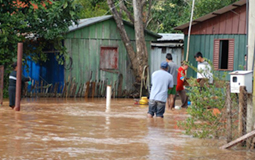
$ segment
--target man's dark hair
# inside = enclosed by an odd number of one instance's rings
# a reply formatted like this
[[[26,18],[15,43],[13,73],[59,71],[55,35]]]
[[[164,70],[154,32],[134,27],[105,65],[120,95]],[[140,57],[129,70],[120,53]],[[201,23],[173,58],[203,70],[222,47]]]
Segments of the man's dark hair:
[[[243,56],[248,56],[246,54]]]
[[[172,60],[172,55],[169,53],[166,54],[166,59],[171,60]]]
[[[199,57],[203,58],[203,56],[201,52],[197,52],[194,57],[195,58],[199,58]]]
[[[10,66],[14,69],[17,67],[17,62],[15,62]]]

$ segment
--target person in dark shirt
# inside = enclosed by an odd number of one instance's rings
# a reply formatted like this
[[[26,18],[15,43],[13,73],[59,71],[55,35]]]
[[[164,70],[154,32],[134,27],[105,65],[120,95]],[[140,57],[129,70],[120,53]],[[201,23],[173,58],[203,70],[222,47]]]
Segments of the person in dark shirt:
[[[12,68],[15,69],[10,73],[9,78],[9,85],[8,89],[9,97],[9,106],[13,109],[15,107],[15,103],[16,89],[16,83],[17,77],[16,79],[17,71],[17,62],[16,62],[12,64]],[[24,84],[26,82],[30,81],[31,79],[27,77],[24,77],[22,74],[22,84]]]

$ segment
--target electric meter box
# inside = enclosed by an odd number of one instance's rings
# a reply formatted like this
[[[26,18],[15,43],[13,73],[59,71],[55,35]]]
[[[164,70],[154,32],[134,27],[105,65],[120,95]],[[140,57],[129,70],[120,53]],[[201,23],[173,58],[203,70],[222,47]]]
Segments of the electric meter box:
[[[239,93],[240,91],[240,86],[245,86],[247,91],[247,93],[252,93],[252,75],[253,71],[236,71],[229,73],[230,75],[230,89],[231,93]]]

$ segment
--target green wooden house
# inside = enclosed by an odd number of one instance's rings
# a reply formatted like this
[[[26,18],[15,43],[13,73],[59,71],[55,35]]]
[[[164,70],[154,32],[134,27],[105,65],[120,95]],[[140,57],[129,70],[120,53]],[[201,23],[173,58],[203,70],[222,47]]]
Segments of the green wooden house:
[[[192,26],[190,40],[190,47],[188,59],[195,67],[197,64],[194,57],[195,53],[200,51],[204,57],[208,59],[213,63],[214,69],[218,70],[221,72],[229,72],[234,70],[238,70],[242,69],[245,64],[244,56],[245,56],[247,50],[246,46],[247,44],[246,29],[246,0],[240,0],[230,5],[201,17],[197,19],[192,22]],[[184,43],[185,48],[184,50],[186,58],[189,23],[187,23],[182,25],[175,28],[176,30],[180,30],[184,32],[185,36]],[[188,76],[196,77],[196,72],[189,68],[188,72]]]
[[[69,31],[66,35],[64,44],[71,58],[72,63],[70,62],[66,62],[73,65],[68,67],[65,71],[65,80],[72,78],[78,83],[83,83],[89,81],[102,81],[107,82],[108,85],[114,85],[116,88],[116,84],[121,85],[121,92],[125,91],[129,93],[134,89],[133,82],[134,84],[134,77],[130,68],[130,61],[120,35],[115,21],[111,15],[106,15],[108,16],[97,17],[79,20],[79,25],[74,25],[69,27]],[[151,42],[161,37],[157,34],[155,34],[149,31],[145,30],[145,39],[147,47],[148,52],[150,55],[151,47]],[[135,49],[135,31],[133,26],[129,22],[124,21],[124,25],[128,35]]]

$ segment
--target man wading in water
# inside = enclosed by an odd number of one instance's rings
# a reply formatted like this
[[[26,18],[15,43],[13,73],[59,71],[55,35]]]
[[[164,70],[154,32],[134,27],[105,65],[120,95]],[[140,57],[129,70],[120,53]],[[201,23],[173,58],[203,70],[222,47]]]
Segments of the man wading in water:
[[[156,113],[156,117],[164,118],[163,117],[163,115],[165,111],[165,105],[167,100],[168,94],[168,89],[174,88],[173,87],[173,77],[170,73],[166,72],[168,71],[168,63],[166,62],[162,62],[161,65],[161,69],[157,71],[155,71],[152,75],[152,85],[149,103],[148,116],[150,118],[152,118]]]
[[[16,79],[17,71],[17,62],[16,62],[12,64],[12,68],[14,69],[11,73],[9,77],[9,85],[8,89],[9,95],[9,106],[13,109],[15,107],[15,103],[16,89],[16,83],[17,77]],[[31,80],[30,78],[24,77],[22,74],[22,84],[24,84],[26,82]]]

